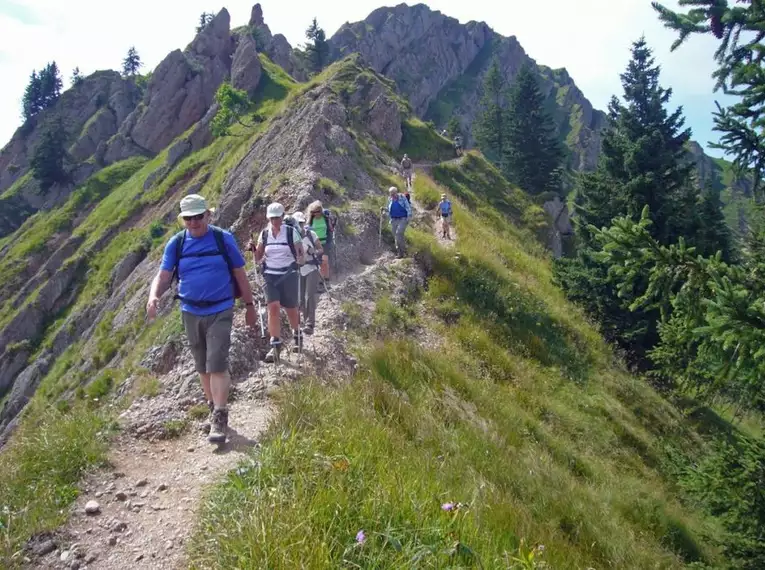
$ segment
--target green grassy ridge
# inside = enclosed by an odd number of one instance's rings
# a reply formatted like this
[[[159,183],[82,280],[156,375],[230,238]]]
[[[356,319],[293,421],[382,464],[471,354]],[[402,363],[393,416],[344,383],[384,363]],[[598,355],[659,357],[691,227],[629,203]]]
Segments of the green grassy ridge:
[[[29,256],[43,252],[53,236],[61,232],[70,232],[75,219],[101,200],[138,170],[147,159],[141,157],[135,157],[108,166],[91,177],[82,185],[75,190],[62,207],[47,211],[41,211],[31,216],[24,223],[11,237],[12,244],[0,262],[0,271],[4,276],[6,283],[12,282],[15,276],[27,265]]]
[[[439,247],[430,232],[415,228],[408,233],[414,255],[429,273],[428,285],[416,307],[399,308],[379,299],[373,336],[368,335],[359,373],[341,386],[306,381],[285,389],[262,448],[210,492],[202,508],[196,539],[191,542],[191,568],[257,567],[318,569],[339,567],[376,568],[534,568],[511,560],[523,545],[545,544],[543,558],[554,568],[683,568],[691,561],[721,562],[717,544],[723,534],[715,521],[680,499],[668,469],[667,443],[687,451],[703,444],[684,417],[646,384],[616,367],[604,341],[552,283],[550,262],[510,224],[484,224],[483,210],[491,186],[474,187],[466,200],[450,191],[459,241],[449,250]],[[422,350],[406,335],[414,318],[441,336],[444,345]],[[419,172],[416,181],[429,201],[440,187]],[[450,513],[441,508],[446,503],[466,504]],[[367,535],[363,545],[355,540],[360,529]]]

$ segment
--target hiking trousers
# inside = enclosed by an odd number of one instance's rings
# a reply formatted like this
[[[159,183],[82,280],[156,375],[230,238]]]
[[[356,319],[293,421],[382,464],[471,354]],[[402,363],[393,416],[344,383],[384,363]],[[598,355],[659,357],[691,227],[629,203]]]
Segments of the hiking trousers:
[[[300,308],[302,309],[307,326],[311,328],[315,328],[315,317],[317,305],[317,294],[319,279],[319,271],[317,269],[312,271],[307,275],[301,275],[301,291]]]
[[[402,255],[405,251],[405,238],[404,234],[409,221],[408,217],[404,217],[400,218],[391,218],[391,227],[395,240],[395,244],[397,251]]]

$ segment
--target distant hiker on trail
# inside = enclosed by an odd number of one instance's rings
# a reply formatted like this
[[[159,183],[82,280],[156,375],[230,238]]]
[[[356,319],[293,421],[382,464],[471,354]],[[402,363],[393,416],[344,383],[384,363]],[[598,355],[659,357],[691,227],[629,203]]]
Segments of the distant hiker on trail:
[[[228,424],[228,403],[230,383],[228,359],[235,298],[241,296],[246,305],[246,325],[253,327],[257,324],[251,288],[244,268],[245,261],[232,234],[208,223],[211,211],[202,196],[193,194],[183,198],[180,203],[180,215],[186,228],[172,237],[166,244],[159,271],[152,282],[147,305],[148,318],[152,321],[156,316],[160,297],[169,287],[175,276],[178,280],[178,292],[175,297],[181,301],[182,319],[196,367],[210,411],[210,429],[208,440],[214,443],[225,443]]]
[[[461,136],[457,135],[454,139],[454,145],[455,151],[457,156],[461,156],[462,152],[462,140]]]
[[[267,207],[268,226],[261,232],[254,252],[255,264],[262,264],[268,315],[268,326],[271,349],[265,358],[266,362],[275,362],[282,345],[281,331],[280,308],[284,308],[293,333],[293,341],[298,348],[302,343],[302,333],[299,329],[299,314],[298,310],[299,292],[299,267],[304,261],[304,249],[299,234],[295,228],[283,222],[284,208],[281,204],[274,202]]]
[[[307,219],[306,223],[315,233],[319,238],[323,251],[320,270],[325,282],[328,282],[330,278],[329,271],[329,257],[333,250],[334,246],[334,235],[335,225],[332,220],[329,210],[323,208],[322,202],[317,200],[312,203],[308,206],[306,215]]]
[[[411,159],[409,159],[407,154],[405,153],[401,162],[402,172],[408,190],[412,188],[412,163]]]
[[[441,199],[438,206],[441,218],[442,236],[447,239],[451,239],[449,230],[450,226],[450,221],[452,214],[451,202],[447,198],[446,194],[442,192]]]
[[[412,210],[409,201],[403,196],[399,194],[397,188],[393,186],[389,188],[389,199],[387,209],[391,224],[391,228],[394,235],[396,249],[398,257],[403,257],[406,251],[405,232],[407,226],[412,215]]]
[[[302,331],[308,335],[312,335],[315,327],[315,317],[317,305],[317,296],[320,277],[319,268],[323,251],[320,240],[316,234],[310,227],[305,225],[306,221],[305,215],[301,212],[295,212],[292,216],[299,225],[303,238],[302,242],[306,252],[306,263],[300,268],[301,280],[299,306],[305,318],[305,325]]]

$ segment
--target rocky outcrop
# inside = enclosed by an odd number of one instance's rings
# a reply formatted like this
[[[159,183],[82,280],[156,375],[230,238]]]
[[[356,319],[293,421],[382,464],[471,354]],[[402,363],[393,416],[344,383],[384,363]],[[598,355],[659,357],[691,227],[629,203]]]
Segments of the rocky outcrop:
[[[40,193],[38,184],[29,176],[30,164],[34,150],[39,142],[42,128],[46,121],[54,115],[60,116],[68,137],[67,145],[70,151],[70,157],[75,164],[72,172],[75,183],[83,178],[77,164],[86,160],[95,153],[98,146],[104,143],[116,133],[119,126],[136,106],[140,100],[141,90],[133,81],[123,78],[115,71],[98,71],[87,77],[79,84],[65,91],[54,106],[45,110],[18,129],[9,142],[0,152],[0,196],[16,184],[11,193],[0,198],[0,237],[7,235],[19,227],[25,218],[41,209],[47,209],[61,203],[73,189],[73,185],[55,186],[45,194]]]
[[[305,81],[308,77],[304,68],[285,36],[281,34],[273,35],[269,27],[264,21],[262,7],[258,3],[253,6],[248,26],[250,31],[255,35],[258,51],[265,53],[269,59],[281,67],[297,81]]]
[[[234,88],[244,90],[251,96],[253,96],[258,85],[262,74],[262,69],[255,42],[251,35],[246,34],[240,37],[233,59],[231,66],[231,83]]]
[[[183,52],[177,49],[170,53],[154,70],[148,84],[146,93],[140,105],[120,128],[119,133],[110,143],[105,155],[106,162],[112,162],[136,153],[137,149],[157,154],[174,139],[202,119],[213,102],[215,93],[220,84],[229,77],[234,44],[230,31],[230,15],[224,7],[215,17],[194,39]]]
[[[344,24],[330,40],[333,59],[343,57],[353,52],[359,52],[374,69],[393,79],[399,90],[410,102],[418,115],[444,127],[452,117],[457,117],[468,137],[478,111],[484,77],[493,59],[497,58],[507,81],[512,81],[523,63],[533,62],[514,37],[502,37],[483,22],[462,23],[422,4],[411,6],[400,4],[375,10],[362,22]],[[556,117],[561,138],[571,151],[570,166],[576,169],[593,168],[600,149],[600,131],[605,123],[605,115],[592,107],[565,72],[552,72],[538,65],[542,87],[558,111]]]

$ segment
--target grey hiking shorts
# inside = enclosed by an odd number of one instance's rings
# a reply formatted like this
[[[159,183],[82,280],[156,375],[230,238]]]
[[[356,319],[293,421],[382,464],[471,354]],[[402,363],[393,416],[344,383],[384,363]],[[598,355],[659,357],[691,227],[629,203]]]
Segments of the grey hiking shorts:
[[[264,274],[266,299],[267,303],[278,301],[281,307],[287,309],[291,309],[298,306],[298,277],[299,273],[296,270],[289,273],[280,275],[267,273]]]
[[[202,373],[222,373],[228,371],[228,361],[234,308],[232,307],[223,311],[211,315],[201,316],[184,311],[182,313],[182,318],[194,360],[197,372]]]

